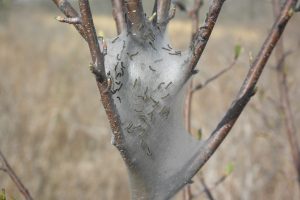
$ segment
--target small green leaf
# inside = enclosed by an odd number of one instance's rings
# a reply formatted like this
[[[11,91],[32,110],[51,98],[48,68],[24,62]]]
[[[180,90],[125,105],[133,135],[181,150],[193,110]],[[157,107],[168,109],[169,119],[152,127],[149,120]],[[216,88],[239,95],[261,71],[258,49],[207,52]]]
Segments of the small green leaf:
[[[240,44],[236,44],[234,50],[235,50],[235,54],[234,58],[235,60],[239,58],[240,54],[241,54],[242,48]]]
[[[232,164],[231,162],[227,164],[225,168],[225,171],[226,175],[229,175],[233,172],[234,168],[233,162]]]
[[[6,196],[5,189],[2,189],[1,193],[0,191],[0,200],[6,200]]]
[[[101,30],[97,33],[97,38],[103,40],[105,36],[104,32]]]
[[[202,128],[198,129],[197,134],[197,139],[200,140],[202,139],[202,129],[200,129]]]

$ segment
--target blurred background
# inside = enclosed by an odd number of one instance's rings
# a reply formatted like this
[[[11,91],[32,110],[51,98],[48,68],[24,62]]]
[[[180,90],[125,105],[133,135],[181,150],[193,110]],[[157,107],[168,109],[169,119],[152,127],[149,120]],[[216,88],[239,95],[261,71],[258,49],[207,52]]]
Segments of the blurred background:
[[[51,1],[15,0],[0,0],[0,147],[13,167],[30,191],[36,200],[71,199],[97,199],[106,200],[129,199],[128,179],[125,166],[117,150],[111,145],[109,124],[101,104],[95,80],[88,67],[91,60],[86,43],[72,26],[59,23],[53,18],[62,15]],[[282,113],[278,111],[279,95],[275,67],[276,62],[273,54],[258,85],[258,93],[252,100],[225,141],[201,171],[201,173],[216,199],[241,199],[245,200],[256,199],[300,199],[296,176],[282,118]],[[205,138],[214,128],[236,95],[249,67],[249,57],[256,55],[273,22],[272,5],[270,0],[227,0],[205,51],[198,65],[199,72],[194,78],[194,83],[201,83],[231,63],[234,55],[234,46],[239,43],[242,47],[242,53],[235,67],[227,73],[194,95],[192,113],[192,126],[194,135],[200,127]],[[286,61],[291,103],[298,131],[300,122],[299,86],[300,60],[299,48],[300,38],[300,15],[296,14],[291,20],[284,35],[284,47],[295,51]],[[169,26],[168,33],[174,47],[181,49],[187,48],[191,35],[191,22],[184,12],[177,11],[176,17]],[[93,0],[92,5],[97,30],[109,38],[116,35],[115,25],[111,14],[111,4],[109,0]],[[0,188],[5,188],[8,196],[18,199],[22,199],[15,186],[6,174],[0,171]],[[198,194],[194,199],[207,199],[199,182],[200,173],[194,178],[193,191]],[[210,1],[206,0],[199,17],[203,20]],[[149,15],[154,1],[147,0],[143,3]],[[227,178],[215,188],[215,183],[227,173]],[[190,8],[192,1],[182,1]],[[180,192],[174,199],[183,199]],[[76,7],[76,1],[72,1]]]

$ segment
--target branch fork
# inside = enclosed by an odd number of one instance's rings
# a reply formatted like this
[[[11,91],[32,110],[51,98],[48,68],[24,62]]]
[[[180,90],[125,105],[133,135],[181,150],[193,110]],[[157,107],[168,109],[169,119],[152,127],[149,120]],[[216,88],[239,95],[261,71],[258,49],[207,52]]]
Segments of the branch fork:
[[[88,43],[93,63],[91,70],[95,75],[104,108],[108,117],[113,133],[113,143],[121,153],[129,171],[133,199],[148,199],[159,200],[171,198],[179,189],[186,185],[211,156],[226,137],[250,99],[256,92],[255,86],[273,49],[282,33],[291,16],[290,10],[295,8],[297,0],[287,0],[269,35],[252,65],[236,98],[209,138],[200,142],[193,139],[186,131],[181,117],[183,96],[186,87],[185,84],[194,70],[205,48],[225,0],[212,0],[204,25],[196,30],[189,52],[174,51],[166,50],[168,43],[164,38],[166,26],[160,26],[162,22],[168,21],[171,1],[167,0],[158,0],[154,10],[157,14],[157,24],[155,16],[152,22],[148,21],[144,13],[141,0],[132,0],[122,1],[112,0],[114,7],[114,14],[119,34],[118,38],[108,42],[106,48],[100,46],[96,33],[88,0],[79,0],[79,6],[82,19],[82,24],[74,24],[77,29],[83,36]],[[61,1],[65,3],[59,8],[70,17],[79,17],[75,10],[70,13],[66,11],[71,8],[67,1],[52,0],[59,6]],[[124,12],[123,16],[117,15],[116,11]]]

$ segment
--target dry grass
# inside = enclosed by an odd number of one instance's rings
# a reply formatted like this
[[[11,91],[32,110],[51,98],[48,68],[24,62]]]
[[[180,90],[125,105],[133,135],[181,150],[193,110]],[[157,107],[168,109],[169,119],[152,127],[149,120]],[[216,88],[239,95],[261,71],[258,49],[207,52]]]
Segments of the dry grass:
[[[35,199],[99,199],[104,200],[129,199],[127,174],[121,158],[116,150],[110,143],[110,131],[105,114],[100,104],[99,97],[94,79],[88,68],[90,59],[86,45],[73,28],[58,23],[53,19],[56,14],[40,10],[13,9],[7,19],[0,20],[0,146],[15,169],[32,193]],[[224,174],[225,165],[230,162],[234,163],[235,169],[228,179],[220,186],[213,191],[217,199],[299,199],[298,189],[286,138],[283,131],[280,115],[267,97],[277,98],[275,73],[271,68],[272,60],[259,85],[259,94],[253,100],[226,141],[203,169],[208,186]],[[238,42],[244,45],[244,51],[238,64],[233,70],[197,94],[194,99],[192,124],[194,131],[201,127],[206,135],[212,130],[235,95],[249,65],[248,52],[256,53],[268,29],[252,21],[252,28],[247,24],[234,25],[227,23],[217,26],[200,63],[200,73],[195,77],[195,82],[203,81],[228,64],[233,55],[233,46]],[[300,117],[298,100],[300,96],[299,85],[299,50],[288,60],[292,103],[299,130]],[[183,20],[172,22],[169,33],[175,47],[185,48],[190,36],[190,24]],[[287,29],[286,46],[296,48],[300,33],[296,20],[300,20],[298,16]],[[97,27],[109,37],[115,34],[112,18],[104,16],[96,16]],[[0,188],[6,188],[8,194],[21,199],[15,187],[5,174],[0,173]],[[264,121],[260,112],[264,110],[268,123]],[[203,194],[197,199],[205,199]]]

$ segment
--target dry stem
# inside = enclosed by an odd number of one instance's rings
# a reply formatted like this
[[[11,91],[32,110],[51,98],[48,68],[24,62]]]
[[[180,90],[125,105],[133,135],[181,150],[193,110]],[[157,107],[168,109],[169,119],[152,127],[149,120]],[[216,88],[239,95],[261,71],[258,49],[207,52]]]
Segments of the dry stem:
[[[33,200],[33,199],[30,194],[28,190],[24,185],[20,179],[16,174],[15,172],[10,165],[4,155],[0,149],[0,162],[1,160],[3,165],[0,169],[1,170],[9,175],[9,176],[14,183],[17,187],[20,192],[26,200]]]
[[[204,148],[199,149],[199,153],[198,157],[194,159],[193,164],[191,164],[190,169],[195,173],[202,167],[215,151],[219,146],[228,134],[243,110],[249,101],[251,97],[255,94],[255,87],[258,80],[264,68],[267,61],[284,30],[286,25],[293,14],[293,10],[298,0],[287,0],[284,5],[278,17],[265,41],[263,45],[254,62],[250,68],[236,99],[235,99],[223,118],[219,123],[207,141]]]
[[[117,29],[117,33],[119,34],[123,31],[126,30],[125,11],[124,13],[124,1],[122,0],[111,0],[113,9],[113,15],[116,25]]]
[[[67,0],[52,0],[61,11],[63,13],[69,18],[80,18],[79,14],[77,12]],[[74,26],[80,34],[84,39],[87,39],[85,34],[83,26],[80,24],[74,24]]]
[[[285,60],[287,56],[291,53],[291,51],[284,53],[283,38],[281,38],[278,42],[277,46],[275,50],[277,60],[277,64],[276,68],[277,74],[278,85],[280,97],[280,107],[282,111],[283,115],[284,124],[286,129],[286,133],[288,138],[289,144],[290,147],[295,169],[297,174],[297,180],[300,187],[300,157],[299,144],[297,138],[297,133],[291,106],[289,96],[289,88],[287,82],[287,76],[285,64]],[[274,16],[277,17],[280,11],[280,2],[277,0],[273,0]]]

